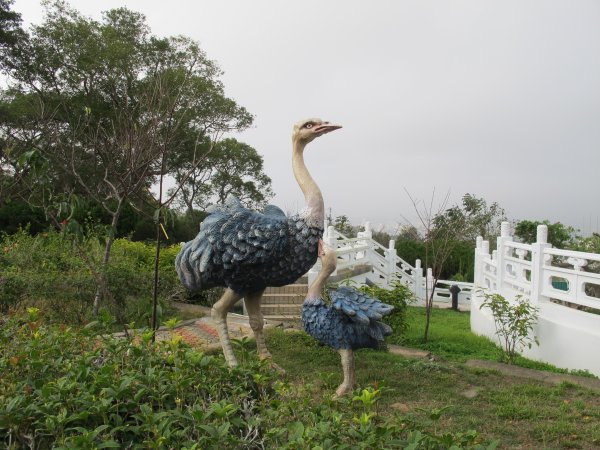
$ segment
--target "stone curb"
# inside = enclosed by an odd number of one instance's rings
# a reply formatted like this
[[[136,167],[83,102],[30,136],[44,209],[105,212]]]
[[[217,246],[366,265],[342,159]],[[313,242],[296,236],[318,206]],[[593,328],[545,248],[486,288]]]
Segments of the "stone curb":
[[[600,379],[591,378],[568,374],[555,373],[520,367],[492,361],[480,360],[468,360],[464,366],[475,368],[498,371],[505,375],[542,381],[554,384],[559,384],[567,382],[599,392],[600,392]]]

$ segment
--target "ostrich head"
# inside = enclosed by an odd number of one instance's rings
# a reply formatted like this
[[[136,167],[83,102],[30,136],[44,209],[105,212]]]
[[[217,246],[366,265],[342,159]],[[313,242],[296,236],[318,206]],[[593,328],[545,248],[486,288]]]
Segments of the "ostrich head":
[[[317,137],[343,127],[340,125],[335,125],[317,118],[303,120],[295,124],[293,128],[292,139],[294,142],[298,142],[306,145]]]

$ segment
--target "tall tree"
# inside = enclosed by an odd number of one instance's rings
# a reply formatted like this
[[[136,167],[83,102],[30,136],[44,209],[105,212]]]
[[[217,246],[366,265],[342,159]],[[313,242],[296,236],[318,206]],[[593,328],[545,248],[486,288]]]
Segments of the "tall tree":
[[[354,228],[346,215],[341,215],[335,217],[333,224],[334,228],[340,233],[348,237],[350,237],[355,234],[354,232]]]
[[[206,156],[200,165],[193,166],[194,157],[186,152],[191,153],[198,150],[191,145],[171,155],[175,169],[175,180],[181,188],[177,198],[178,206],[190,212],[196,207],[204,210],[208,205],[216,203],[223,203],[229,194],[233,194],[249,207],[259,207],[272,197],[271,180],[264,172],[263,158],[255,149],[232,138],[228,138],[216,143],[210,152],[207,151],[210,146],[209,142],[203,142],[199,149]]]
[[[485,240],[489,240],[493,244],[494,238],[500,234],[500,226],[502,221],[506,220],[505,211],[495,202],[488,205],[485,199],[477,197],[468,193],[462,197],[461,204],[452,206],[436,216],[434,219],[434,227],[439,229],[448,228],[457,228],[456,239],[470,242],[474,244],[477,237],[482,236]]]
[[[578,230],[571,226],[567,226],[559,222],[552,223],[548,220],[540,221],[521,220],[516,224],[514,233],[522,242],[530,244],[536,242],[537,236],[537,229],[538,225],[546,225],[548,228],[548,242],[556,248],[564,249],[574,247],[579,237],[577,235]]]
[[[4,92],[5,106],[10,110],[20,105],[24,112],[16,120],[3,123],[0,135],[23,154],[33,150],[49,162],[53,192],[79,193],[99,202],[112,217],[112,229],[116,228],[125,204],[137,205],[148,200],[148,188],[159,178],[176,170],[168,165],[168,155],[183,147],[193,135],[195,143],[209,142],[207,152],[224,132],[242,129],[251,124],[252,116],[232,100],[225,97],[218,67],[208,59],[196,43],[184,37],[159,38],[151,34],[143,15],[121,7],[105,12],[101,21],[86,18],[60,0],[48,4],[44,24],[33,27],[30,36],[19,44],[22,50],[13,54],[8,64],[12,87]],[[113,234],[106,241],[103,266],[109,263]],[[196,150],[191,166],[199,165],[205,154]],[[97,295],[94,310],[98,309],[99,299]]]
[[[15,2],[12,0],[0,0],[0,48],[3,51],[14,48],[18,41],[23,37],[24,33],[21,27],[22,18],[20,14],[10,9]]]
[[[421,230],[423,235],[424,258],[423,262],[426,269],[431,268],[433,277],[425,286],[425,301],[426,319],[423,340],[427,343],[430,324],[430,319],[433,308],[433,300],[436,286],[445,265],[459,242],[458,237],[466,225],[461,220],[465,216],[449,212],[452,208],[446,209],[449,198],[449,191],[439,203],[436,198],[435,189],[428,203],[414,198],[407,192],[418,219],[418,224],[409,225],[407,229]]]

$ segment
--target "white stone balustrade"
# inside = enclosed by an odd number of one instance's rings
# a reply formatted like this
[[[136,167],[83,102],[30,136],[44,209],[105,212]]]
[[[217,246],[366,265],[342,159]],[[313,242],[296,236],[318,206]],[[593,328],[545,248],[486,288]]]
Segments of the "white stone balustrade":
[[[510,234],[509,224],[505,221],[502,225],[502,232],[497,241],[497,250],[490,255],[488,242],[477,238],[475,257],[475,281],[476,289],[472,296],[471,315],[471,328],[475,332],[497,341],[493,319],[488,309],[480,309],[483,298],[476,288],[483,288],[490,292],[501,294],[512,302],[519,294],[539,309],[539,318],[534,331],[541,345],[522,350],[525,356],[550,363],[563,368],[587,370],[600,376],[600,357],[598,353],[600,346],[600,317],[597,313],[600,309],[600,274],[584,271],[590,263],[600,264],[600,255],[553,248],[547,241],[547,227],[543,225],[538,226],[536,242],[530,245],[514,242]]]
[[[471,304],[471,328],[476,333],[497,341],[493,319],[488,309],[480,309],[483,298],[476,290],[482,288],[502,295],[512,302],[518,294],[523,296],[540,309],[539,319],[534,331],[541,345],[523,351],[525,356],[569,369],[583,369],[600,376],[600,357],[597,350],[600,346],[600,315],[584,310],[591,307],[597,313],[600,309],[600,274],[585,270],[591,265],[600,266],[600,255],[552,248],[547,241],[547,227],[543,225],[538,226],[536,242],[530,245],[513,241],[509,223],[505,222],[501,227],[501,234],[497,239],[497,249],[490,253],[490,245],[480,237],[476,240],[475,259],[475,283],[438,280],[434,292],[434,302],[450,302],[451,297],[449,289],[454,283],[460,287],[459,304]],[[427,289],[432,289],[433,280],[430,269],[425,271],[418,259],[413,266],[398,256],[393,241],[386,247],[373,240],[370,224],[354,238],[344,236],[326,223],[324,238],[325,243],[336,249],[338,256],[338,270],[354,268],[358,266],[369,266],[370,270],[354,279],[359,282],[370,281],[390,290],[396,282],[403,283],[411,289],[420,304],[424,304]],[[308,274],[310,284],[318,272],[320,266],[318,262]]]
[[[414,267],[398,256],[395,247],[395,241],[391,240],[386,248],[372,238],[371,224],[367,222],[364,231],[358,233],[356,238],[350,238],[338,232],[326,222],[323,240],[329,246],[336,249],[338,257],[337,268],[333,275],[337,275],[343,269],[350,269],[360,266],[369,266],[371,271],[352,277],[359,283],[369,281],[390,290],[395,283],[399,282],[408,286],[415,295],[418,304],[425,304],[426,285],[428,281],[430,290],[433,283],[433,278],[429,270],[424,277],[420,259],[416,261]],[[438,280],[434,294],[434,302],[450,303],[451,299],[449,288],[454,284],[458,285],[461,290],[459,294],[459,304],[469,304],[473,283]],[[320,268],[320,263],[318,262],[308,273],[309,285],[314,280]]]

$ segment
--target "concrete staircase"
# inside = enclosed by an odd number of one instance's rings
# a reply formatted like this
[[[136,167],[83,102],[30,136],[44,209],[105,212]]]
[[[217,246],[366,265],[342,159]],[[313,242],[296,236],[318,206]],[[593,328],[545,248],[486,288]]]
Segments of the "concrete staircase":
[[[261,303],[261,310],[266,320],[278,320],[295,321],[300,320],[302,305],[308,291],[307,278],[302,278],[294,284],[281,287],[268,287],[264,292]]]
[[[298,321],[301,317],[302,305],[308,291],[308,277],[304,276],[292,284],[281,287],[268,287],[264,292],[261,303],[261,310],[265,319],[269,320],[284,321]],[[363,274],[369,274],[372,270],[372,266],[368,265],[357,265],[357,266],[340,270],[335,276],[331,276],[328,280],[329,283],[336,283],[348,278]]]

